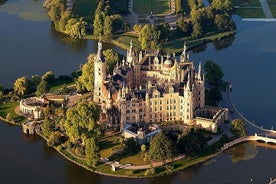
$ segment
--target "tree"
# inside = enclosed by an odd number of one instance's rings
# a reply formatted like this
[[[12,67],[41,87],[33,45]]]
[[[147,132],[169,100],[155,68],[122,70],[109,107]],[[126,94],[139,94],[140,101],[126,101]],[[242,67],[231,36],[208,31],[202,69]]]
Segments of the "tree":
[[[99,148],[97,144],[97,143],[94,138],[90,138],[85,141],[85,152],[86,158],[86,162],[91,168],[91,166],[94,167],[96,166],[100,159],[99,152]]]
[[[46,120],[44,120],[42,125],[41,126],[42,131],[43,135],[45,135],[47,137],[51,136],[50,135],[54,130],[53,122],[47,118],[44,119]]]
[[[205,72],[205,74],[207,82],[211,83],[218,84],[222,82],[222,77],[223,79],[224,74],[222,70],[217,64],[212,61],[207,61],[204,66]]]
[[[201,132],[196,131],[195,132],[193,128],[189,131],[183,131],[182,135],[179,136],[177,143],[178,147],[180,152],[183,153],[193,156],[201,152],[207,145],[207,143],[204,137]]]
[[[202,36],[203,34],[203,32],[201,24],[198,22],[193,22],[193,31],[191,35],[193,38],[198,38]]]
[[[22,96],[28,93],[29,87],[29,82],[27,78],[28,77],[21,77],[17,79],[14,84],[14,92],[17,94]]]
[[[128,155],[132,155],[138,152],[139,149],[137,144],[133,138],[129,138],[128,140],[127,138],[124,144],[124,152]]]
[[[144,153],[146,150],[146,145],[144,144],[142,145],[141,146],[141,151]]]
[[[151,44],[150,40],[152,39],[152,33],[151,26],[149,24],[145,24],[147,25],[144,25],[139,35],[138,39],[140,42],[142,50],[147,49],[151,48],[150,47],[150,42]]]
[[[45,81],[49,83],[47,84],[50,84],[54,82],[55,78],[54,73],[52,71],[48,71],[42,76],[42,80],[46,80]]]
[[[82,74],[78,79],[76,82],[78,91],[93,91],[94,87],[94,60],[95,56],[94,54],[90,54],[87,59],[87,63],[84,64],[82,68]]]
[[[13,118],[12,117],[11,113],[8,113],[6,116],[6,120],[8,121],[12,121]]]
[[[95,13],[95,19],[93,25],[94,30],[94,34],[95,36],[99,36],[102,35],[103,31],[105,16],[106,16],[104,12],[100,11],[99,13]]]
[[[63,137],[61,132],[60,131],[57,131],[50,133],[49,140],[48,138],[47,144],[48,146],[53,147],[58,145],[61,144],[62,140],[62,136]]]
[[[108,37],[108,39],[112,37],[112,22],[110,18],[110,16],[106,16],[104,20],[103,34],[107,39]]]
[[[0,97],[4,95],[4,88],[1,84],[0,87]]]
[[[92,102],[87,102],[85,100],[81,101],[76,105],[68,109],[66,113],[66,118],[64,124],[64,128],[67,135],[72,143],[74,143],[79,140],[83,143],[85,139],[91,137],[95,137],[95,138],[99,136],[101,132],[100,133],[99,127],[96,123],[97,120],[98,122],[99,116],[99,108]]]
[[[241,119],[236,119],[232,121],[232,127],[231,129],[233,134],[238,137],[242,137],[247,135],[246,126],[243,120]]]
[[[48,82],[44,80],[43,80],[37,85],[36,96],[40,96],[48,92],[49,88]]]
[[[165,134],[164,134],[160,131],[157,135],[152,138],[150,142],[150,148],[149,146],[148,156],[149,160],[158,161],[164,161],[164,163],[167,159],[171,159],[173,157],[172,148],[172,142],[167,138]]]
[[[112,50],[113,49],[109,49],[104,51],[103,52],[104,57],[105,55],[106,66],[106,70],[107,74],[112,74],[115,66],[118,61],[119,61],[119,57],[118,53]]]
[[[218,87],[214,87],[209,90],[206,90],[206,105],[213,106],[217,106],[217,104],[221,99],[222,101],[222,95],[220,89]]]

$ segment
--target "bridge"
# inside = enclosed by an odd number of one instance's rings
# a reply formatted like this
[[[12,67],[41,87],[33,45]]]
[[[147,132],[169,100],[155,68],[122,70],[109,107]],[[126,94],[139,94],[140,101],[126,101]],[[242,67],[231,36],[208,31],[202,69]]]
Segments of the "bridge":
[[[225,144],[224,145],[221,149],[221,151],[223,151],[227,149],[232,147],[233,146],[242,142],[255,141],[262,141],[266,143],[271,143],[276,144],[276,140],[275,138],[267,137],[268,136],[264,137],[256,134],[253,136],[247,136],[236,139],[235,140]]]
[[[232,98],[231,92],[232,88],[232,85],[229,81],[228,86],[228,93],[230,102],[233,109],[245,122],[246,123],[252,127],[262,132],[263,136],[264,135],[268,134],[275,137],[276,139],[276,131],[270,129],[266,129],[261,126],[256,125],[255,123],[250,121],[241,114],[243,113],[240,113],[233,103]]]

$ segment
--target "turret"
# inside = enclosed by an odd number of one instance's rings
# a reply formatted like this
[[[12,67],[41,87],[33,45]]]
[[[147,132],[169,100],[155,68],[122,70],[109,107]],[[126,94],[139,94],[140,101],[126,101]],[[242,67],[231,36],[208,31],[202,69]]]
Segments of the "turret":
[[[200,61],[198,68],[198,72],[197,76],[198,80],[202,80],[201,67],[201,63]]]
[[[186,42],[184,42],[183,52],[182,53],[180,57],[180,62],[184,62],[187,60],[186,56],[187,58],[186,53],[186,48],[187,50],[186,46]]]
[[[132,52],[133,47],[132,40],[131,38],[129,49],[127,52],[127,58],[126,59],[129,64],[132,64],[133,59],[132,54],[133,56],[133,50]]]
[[[106,63],[103,56],[102,51],[102,44],[100,40],[98,43],[98,50],[96,55],[94,59],[94,94],[93,99],[94,97],[94,102],[101,103],[104,98],[105,98],[103,95],[104,82],[106,79]]]

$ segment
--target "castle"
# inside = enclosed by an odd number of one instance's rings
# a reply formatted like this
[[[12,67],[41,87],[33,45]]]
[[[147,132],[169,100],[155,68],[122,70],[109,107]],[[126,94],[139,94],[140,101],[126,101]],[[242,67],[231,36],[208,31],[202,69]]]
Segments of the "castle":
[[[157,54],[156,55],[139,53],[138,55],[133,51],[132,40],[127,51],[126,58],[121,62],[116,64],[112,75],[106,75],[106,63],[102,53],[102,44],[99,40],[98,45],[98,50],[94,59],[94,92],[93,101],[100,105],[102,110],[99,122],[107,127],[122,126],[126,124],[155,123],[166,122],[178,122],[187,125],[198,126],[212,132],[216,132],[221,123],[228,119],[228,110],[215,107],[211,107],[205,106],[205,79],[201,69],[201,63],[198,67],[198,71],[196,71],[193,62],[191,62],[187,53],[185,43],[179,62],[175,56],[164,56]]]

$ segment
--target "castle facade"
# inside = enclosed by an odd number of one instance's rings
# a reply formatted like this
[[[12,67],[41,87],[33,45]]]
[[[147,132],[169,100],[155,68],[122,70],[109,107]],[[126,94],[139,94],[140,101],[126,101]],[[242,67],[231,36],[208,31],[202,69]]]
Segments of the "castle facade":
[[[97,104],[101,105],[102,110],[100,122],[108,126],[113,126],[127,124],[154,123],[167,122],[177,122],[188,125],[196,125],[213,132],[216,132],[218,127],[224,120],[228,119],[227,109],[221,109],[213,107],[205,107],[205,79],[201,69],[200,63],[196,72],[194,62],[190,61],[189,56],[186,51],[186,46],[185,44],[179,60],[174,56],[168,55],[165,56],[157,54],[156,55],[139,53],[137,55],[133,50],[132,41],[126,55],[126,61],[124,58],[121,63],[117,63],[112,75],[106,75],[106,64],[102,52],[102,44],[99,40],[97,53],[94,59],[94,94],[93,99]]]

